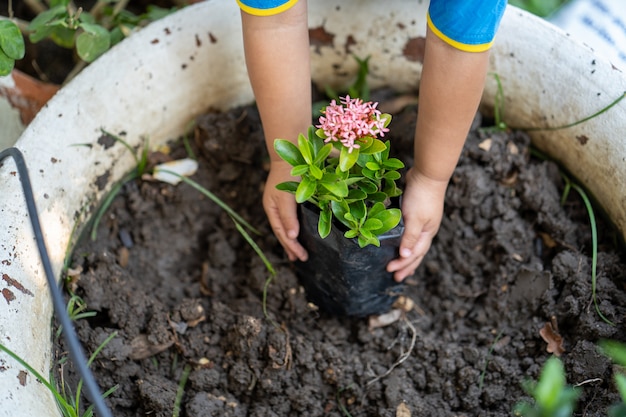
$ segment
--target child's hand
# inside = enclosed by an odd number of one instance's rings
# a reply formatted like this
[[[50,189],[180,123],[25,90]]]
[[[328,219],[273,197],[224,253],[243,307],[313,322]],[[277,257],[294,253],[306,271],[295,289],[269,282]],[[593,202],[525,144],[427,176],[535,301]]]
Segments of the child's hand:
[[[402,211],[405,225],[405,229],[400,246],[400,257],[389,262],[387,270],[394,273],[395,280],[399,282],[403,280],[408,276],[413,274],[423,259],[430,247],[433,239],[439,228],[442,218],[445,193],[448,183],[447,181],[437,181],[424,176],[412,168],[406,175],[407,183],[402,199]]]
[[[281,160],[272,162],[270,170],[264,190],[263,201],[263,205],[269,221],[274,233],[285,250],[290,261],[300,260],[305,261],[309,258],[306,251],[298,241],[297,237],[299,233],[299,224],[297,216],[297,206],[294,195],[283,191],[277,190],[276,185],[282,182],[289,181],[294,179],[290,174],[292,167],[287,163]]]

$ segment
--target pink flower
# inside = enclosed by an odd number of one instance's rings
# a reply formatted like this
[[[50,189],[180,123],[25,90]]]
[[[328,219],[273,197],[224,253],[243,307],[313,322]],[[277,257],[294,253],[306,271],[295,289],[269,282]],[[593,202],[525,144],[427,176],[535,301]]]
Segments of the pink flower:
[[[377,135],[383,136],[390,130],[384,127],[384,120],[381,119],[381,112],[376,108],[378,103],[369,102],[365,103],[359,98],[352,99],[348,96],[339,100],[341,104],[337,104],[334,99],[322,112],[324,115],[319,118],[319,123],[316,127],[322,129],[327,137],[325,142],[334,141],[338,141],[348,148],[349,152],[360,147],[358,142],[367,137],[377,137]]]

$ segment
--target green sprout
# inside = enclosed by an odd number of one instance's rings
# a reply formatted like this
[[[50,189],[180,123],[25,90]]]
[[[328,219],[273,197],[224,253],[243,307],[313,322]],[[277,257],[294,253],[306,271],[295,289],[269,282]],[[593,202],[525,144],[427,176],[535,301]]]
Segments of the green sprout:
[[[622,417],[626,416],[626,376],[623,371],[626,366],[626,345],[622,343],[610,340],[604,340],[599,343],[600,351],[620,367],[620,369],[614,373],[614,381],[621,398],[621,402],[610,407],[608,411],[609,417]]]
[[[562,363],[560,359],[553,356],[545,363],[538,382],[534,382],[528,381],[524,383],[524,388],[526,392],[534,398],[534,405],[526,401],[519,402],[514,408],[513,414],[516,416],[531,417],[571,417],[574,411],[579,394],[578,390],[566,384],[565,371]]]
[[[77,390],[75,395],[66,392],[64,385],[61,392],[50,382],[46,379],[34,368],[18,355],[7,347],[0,343],[0,351],[3,351],[25,368],[52,393],[58,405],[63,417],[94,417],[93,405],[89,406],[84,413],[80,414],[80,399],[83,382],[82,378],[78,384]],[[89,367],[101,351],[118,333],[113,331],[98,347],[89,358],[88,363]],[[112,394],[118,388],[117,384],[102,394],[104,399]]]

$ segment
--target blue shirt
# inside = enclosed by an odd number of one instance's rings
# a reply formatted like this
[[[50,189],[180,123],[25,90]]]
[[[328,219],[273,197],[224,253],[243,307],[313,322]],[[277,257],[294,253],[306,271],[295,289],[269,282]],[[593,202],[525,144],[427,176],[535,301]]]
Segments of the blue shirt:
[[[447,43],[458,49],[470,52],[481,52],[489,49],[492,44],[508,0],[431,0],[427,17],[427,23],[432,32]],[[243,11],[250,14],[264,16],[277,14],[286,10],[293,6],[298,0],[236,0]]]

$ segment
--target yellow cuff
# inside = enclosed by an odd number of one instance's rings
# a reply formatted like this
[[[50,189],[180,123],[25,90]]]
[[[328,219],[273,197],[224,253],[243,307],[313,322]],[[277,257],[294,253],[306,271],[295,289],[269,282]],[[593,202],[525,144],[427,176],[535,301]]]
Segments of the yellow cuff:
[[[457,49],[468,52],[483,52],[489,50],[493,44],[493,41],[488,43],[480,44],[465,44],[457,41],[447,36],[437,28],[431,20],[430,16],[431,15],[427,14],[427,22],[428,26],[433,33],[438,37],[448,44]]]
[[[263,9],[251,7],[245,4],[244,4],[242,0],[236,0],[241,10],[249,14],[257,16],[266,16],[275,15],[283,12],[287,10],[296,4],[298,0],[288,0],[283,4],[279,6],[273,8]]]

